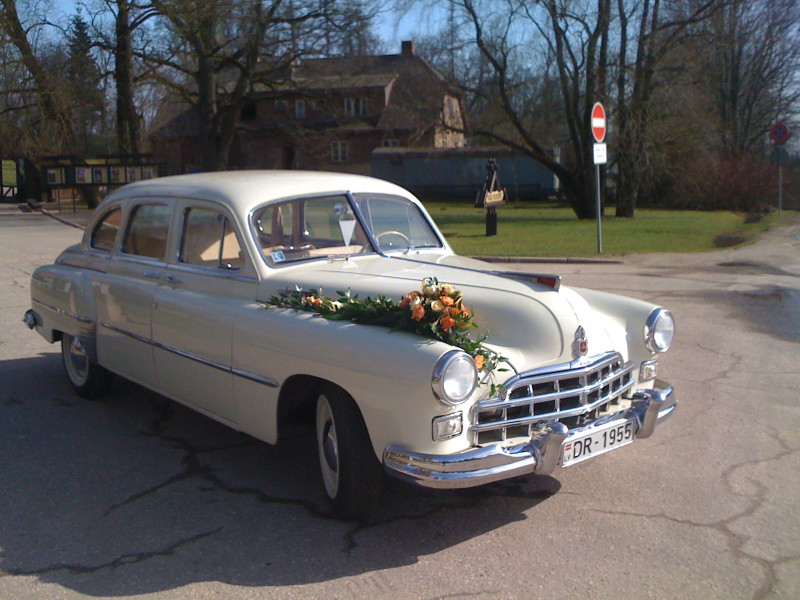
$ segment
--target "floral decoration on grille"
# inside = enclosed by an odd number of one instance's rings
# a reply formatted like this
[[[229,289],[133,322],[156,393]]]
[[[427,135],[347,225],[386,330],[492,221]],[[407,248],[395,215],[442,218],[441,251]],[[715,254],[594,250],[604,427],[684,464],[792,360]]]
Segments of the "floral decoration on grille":
[[[436,278],[429,277],[422,280],[421,290],[409,292],[398,302],[383,296],[361,299],[347,291],[338,293],[338,299],[323,296],[322,290],[288,290],[270,298],[267,307],[286,308],[315,312],[326,319],[348,321],[361,324],[386,326],[393,330],[407,331],[427,338],[438,340],[461,349],[473,357],[479,371],[488,377],[494,370],[503,371],[508,369],[498,368],[501,363],[509,364],[506,358],[484,346],[485,335],[473,339],[469,335],[469,330],[478,328],[473,311],[464,306],[461,292],[452,284],[440,284]]]

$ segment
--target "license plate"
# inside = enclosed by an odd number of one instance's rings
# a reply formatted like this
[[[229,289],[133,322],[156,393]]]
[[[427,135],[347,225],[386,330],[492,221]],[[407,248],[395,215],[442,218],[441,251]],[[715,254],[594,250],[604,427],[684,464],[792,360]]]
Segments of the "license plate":
[[[566,467],[571,465],[626,445],[634,441],[634,418],[624,421],[617,421],[597,429],[593,429],[587,433],[568,438],[564,443],[562,449],[562,466]]]

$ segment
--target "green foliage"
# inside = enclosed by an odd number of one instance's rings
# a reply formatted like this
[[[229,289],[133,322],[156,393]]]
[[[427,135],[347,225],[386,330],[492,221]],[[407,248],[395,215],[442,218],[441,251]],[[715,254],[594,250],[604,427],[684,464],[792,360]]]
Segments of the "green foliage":
[[[422,283],[421,290],[409,292],[404,298],[397,302],[382,296],[360,300],[349,292],[337,291],[338,299],[324,296],[321,290],[288,290],[270,298],[267,307],[286,308],[314,312],[325,319],[347,321],[361,324],[384,326],[394,330],[405,331],[424,337],[437,340],[462,349],[475,359],[477,368],[488,377],[495,370],[508,370],[498,368],[501,363],[509,363],[504,357],[484,346],[485,336],[474,338],[469,336],[469,329],[478,329],[473,311],[463,306],[461,292],[452,284],[440,284],[436,278],[425,278]]]
[[[562,257],[593,256],[597,254],[596,220],[577,220],[569,207],[543,203],[527,203],[511,204],[498,208],[498,235],[485,237],[485,211],[473,208],[472,204],[451,202],[425,202],[425,206],[457,253],[476,256],[517,256]],[[744,214],[727,211],[676,211],[645,208],[637,208],[636,217],[631,219],[606,216],[603,220],[603,250],[606,255],[661,252],[706,252],[734,242],[743,244],[779,220],[778,214],[770,214],[754,222]]]

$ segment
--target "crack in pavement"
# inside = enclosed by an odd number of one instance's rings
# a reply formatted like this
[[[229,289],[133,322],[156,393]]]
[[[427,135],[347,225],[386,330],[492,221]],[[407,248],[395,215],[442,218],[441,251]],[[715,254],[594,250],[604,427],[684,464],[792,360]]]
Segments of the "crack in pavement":
[[[108,569],[140,563],[156,557],[169,556],[173,555],[176,550],[202,539],[214,535],[224,527],[219,528],[181,539],[159,550],[137,552],[121,555],[106,563],[91,566],[66,563],[56,564],[37,569],[11,569],[4,575],[23,576],[37,576],[59,571],[67,571],[70,575],[89,574]]]
[[[729,517],[715,522],[707,523],[673,517],[663,513],[646,513],[593,509],[597,513],[615,516],[641,517],[647,519],[661,519],[677,524],[715,531],[723,535],[730,551],[735,558],[748,560],[759,566],[764,574],[763,581],[752,597],[756,599],[765,598],[773,589],[778,581],[775,568],[784,562],[791,561],[793,557],[784,557],[774,560],[768,560],[747,552],[743,547],[753,536],[736,534],[730,527],[736,522],[753,515],[765,503],[769,488],[759,481],[749,477],[744,477],[755,489],[752,493],[738,492],[731,480],[737,471],[746,467],[761,465],[782,459],[786,456],[800,451],[790,447],[781,439],[778,431],[772,427],[776,440],[783,450],[767,458],[747,461],[730,466],[720,474],[731,495],[750,500],[747,507]]]

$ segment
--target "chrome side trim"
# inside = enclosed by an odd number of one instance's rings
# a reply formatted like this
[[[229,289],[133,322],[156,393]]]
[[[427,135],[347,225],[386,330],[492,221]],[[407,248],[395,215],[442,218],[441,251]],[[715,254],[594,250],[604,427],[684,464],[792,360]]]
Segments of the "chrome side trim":
[[[35,300],[39,305],[47,309],[57,313],[75,320],[79,323],[93,325],[95,320],[87,317],[82,317],[76,314],[43,302],[40,300]]]
[[[250,283],[258,283],[258,278],[254,276],[249,276],[240,274],[241,269],[235,270],[230,270],[217,267],[203,267],[191,265],[184,263],[178,264],[169,264],[169,270],[179,272],[185,272],[198,275],[208,276]]]
[[[277,380],[238,369],[233,368],[227,365],[206,359],[179,349],[146,338],[137,334],[119,328],[105,322],[101,322],[101,326],[105,328],[138,341],[204,365],[245,379],[271,387],[276,388],[280,385]]]
[[[583,434],[595,428],[609,425],[614,422],[635,419],[635,438],[645,438],[651,435],[656,424],[671,415],[677,403],[672,387],[657,379],[655,389],[636,392],[631,406],[623,411],[605,416],[582,428],[568,430],[564,424],[556,422],[547,424],[539,428],[527,443],[511,447],[505,447],[499,443],[473,448],[451,455],[440,455],[419,453],[393,446],[386,447],[383,454],[384,470],[391,475],[423,487],[442,489],[456,489],[476,486],[523,475],[552,473],[561,462],[563,444],[571,437]]]

